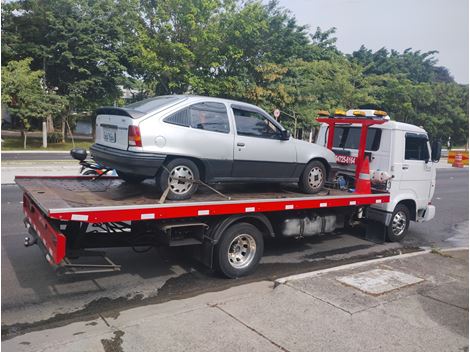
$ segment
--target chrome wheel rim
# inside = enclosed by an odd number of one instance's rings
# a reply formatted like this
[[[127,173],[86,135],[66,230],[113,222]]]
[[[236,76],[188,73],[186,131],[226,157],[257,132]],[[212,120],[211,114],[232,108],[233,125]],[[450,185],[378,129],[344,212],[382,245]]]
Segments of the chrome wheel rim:
[[[247,234],[240,234],[233,239],[229,246],[228,253],[228,260],[230,264],[233,268],[240,269],[248,267],[254,259],[256,251],[256,241],[251,235]]]
[[[405,230],[406,226],[406,214],[402,211],[398,211],[395,215],[392,220],[392,229],[393,235],[398,236],[402,235]]]
[[[318,188],[322,185],[323,179],[323,172],[321,168],[319,167],[313,167],[310,171],[308,177],[308,182],[310,187],[314,189]]]
[[[178,165],[171,170],[169,175],[168,182],[170,189],[173,193],[179,194],[183,194],[188,193],[191,189],[193,185],[194,175],[191,169],[184,165]],[[190,181],[184,181],[188,179]]]

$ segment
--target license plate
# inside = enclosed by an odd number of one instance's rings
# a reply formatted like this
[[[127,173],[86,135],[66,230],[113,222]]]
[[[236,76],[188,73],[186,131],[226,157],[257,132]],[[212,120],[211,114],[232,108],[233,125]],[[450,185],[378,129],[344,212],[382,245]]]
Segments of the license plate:
[[[103,128],[103,137],[105,142],[114,143],[116,142],[116,129],[108,128]]]
[[[335,155],[336,161],[337,163],[342,164],[355,164],[356,162],[356,157],[352,156],[342,155]]]

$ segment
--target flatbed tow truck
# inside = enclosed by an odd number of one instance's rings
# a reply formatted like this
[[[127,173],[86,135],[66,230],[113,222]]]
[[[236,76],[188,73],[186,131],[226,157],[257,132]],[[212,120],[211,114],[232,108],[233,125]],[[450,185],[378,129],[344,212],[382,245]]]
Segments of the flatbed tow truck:
[[[36,244],[42,249],[48,262],[61,273],[70,274],[120,271],[120,266],[109,259],[101,249],[113,247],[129,247],[138,250],[160,246],[184,247],[203,263],[230,278],[246,275],[255,269],[262,255],[265,238],[283,236],[298,238],[333,232],[338,229],[360,221],[366,223],[366,238],[373,241],[398,240],[404,236],[410,220],[428,220],[434,216],[434,208],[427,203],[424,211],[417,207],[418,200],[402,197],[403,192],[390,193],[395,190],[393,180],[387,189],[375,190],[360,194],[352,190],[342,190],[335,184],[316,195],[300,194],[295,186],[239,185],[225,185],[215,190],[211,187],[201,190],[186,201],[165,201],[161,195],[156,193],[154,183],[129,184],[116,177],[103,176],[51,177],[18,176],[15,180],[23,192],[24,221],[30,236],[25,238],[25,246]],[[361,170],[366,150],[367,133],[369,126],[386,124],[384,119],[359,118],[355,116],[318,119],[331,128],[328,134],[329,140],[333,141],[336,126],[361,126],[361,134],[355,160],[357,173]],[[397,214],[409,216],[399,224],[403,230],[394,238],[394,223]],[[80,261],[85,257],[97,259],[94,263]],[[394,211],[387,212],[387,204],[392,203]],[[328,147],[334,149],[333,143],[328,142]]]

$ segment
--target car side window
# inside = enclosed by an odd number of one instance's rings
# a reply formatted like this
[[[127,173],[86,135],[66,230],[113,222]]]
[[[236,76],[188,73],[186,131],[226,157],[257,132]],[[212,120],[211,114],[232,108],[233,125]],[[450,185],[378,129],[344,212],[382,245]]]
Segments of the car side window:
[[[257,137],[261,138],[276,139],[280,139],[280,132],[266,117],[259,113],[251,111],[233,108],[237,132],[238,135]]]
[[[195,104],[189,107],[190,115],[191,127],[204,130],[215,132],[225,133],[229,133],[230,130],[229,121],[226,108],[224,104],[221,103],[206,102],[202,103]]]
[[[427,140],[424,136],[410,135],[406,135],[405,152],[405,160],[418,160],[429,161],[429,153]]]
[[[180,110],[166,117],[163,121],[167,123],[188,127],[190,126],[190,119],[189,110],[190,109],[187,108]]]
[[[163,120],[166,122],[172,124],[199,129],[215,132],[225,133],[229,133],[230,129],[227,111],[225,105],[220,103],[205,102],[191,105],[191,106],[176,112],[168,116]]]

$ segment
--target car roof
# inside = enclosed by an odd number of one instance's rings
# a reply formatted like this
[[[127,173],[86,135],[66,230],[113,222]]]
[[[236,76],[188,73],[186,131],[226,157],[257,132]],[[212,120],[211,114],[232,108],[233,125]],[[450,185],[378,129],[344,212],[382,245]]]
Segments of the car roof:
[[[241,101],[234,100],[232,99],[222,98],[207,96],[198,95],[186,94],[178,94],[176,95],[172,95],[160,96],[163,97],[176,97],[185,98],[184,102],[197,102],[203,100],[208,100],[216,102],[226,103],[233,104],[242,105],[256,109],[265,111],[263,109],[255,105]]]

